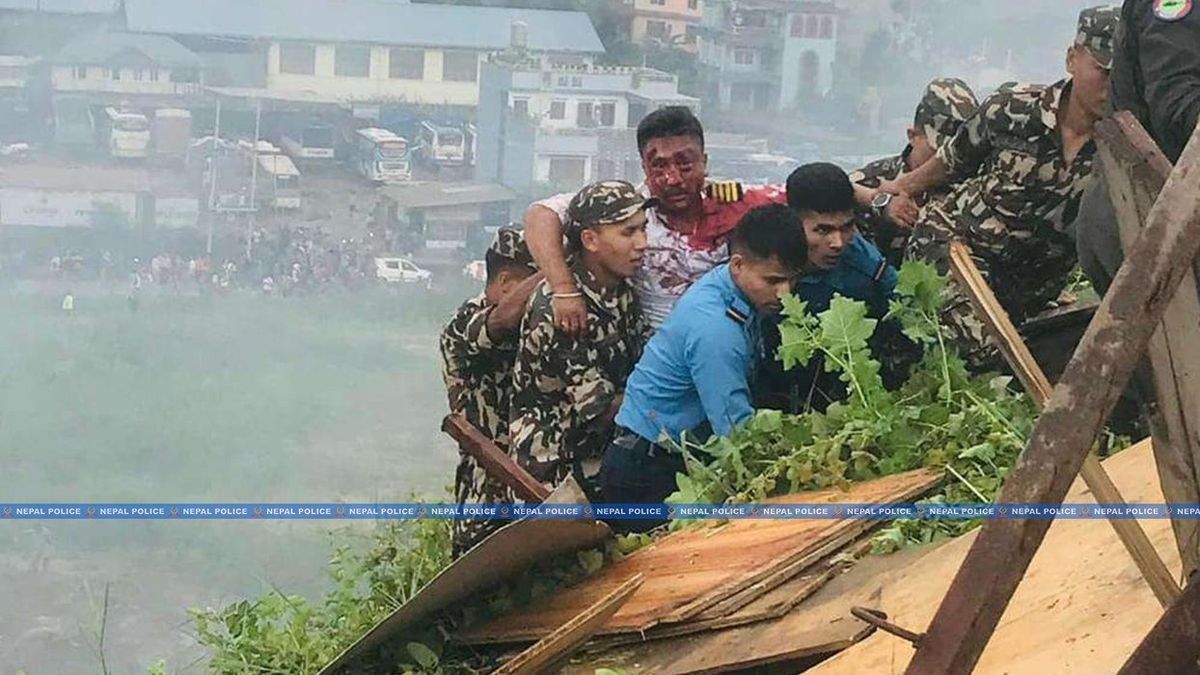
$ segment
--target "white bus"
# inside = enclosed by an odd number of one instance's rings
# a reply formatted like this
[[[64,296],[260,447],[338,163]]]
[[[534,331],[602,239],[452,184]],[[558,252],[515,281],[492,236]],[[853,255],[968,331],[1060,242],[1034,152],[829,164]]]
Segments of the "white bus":
[[[106,107],[100,137],[103,145],[110,156],[122,158],[146,158],[151,141],[150,124],[145,115],[135,112],[123,111],[113,107]]]
[[[301,208],[300,172],[290,158],[282,154],[274,153],[272,154],[258,154],[257,159],[259,166],[259,174],[266,178],[266,182],[260,182],[258,189],[261,196],[257,200],[276,209],[297,209]]]
[[[462,166],[467,160],[468,149],[466,135],[460,127],[441,125],[426,121],[422,121],[419,128],[419,143],[423,158],[426,162],[440,166]]]
[[[376,128],[362,128],[355,132],[355,161],[358,171],[370,181],[387,183],[411,180],[411,168],[409,146],[407,140],[386,129]]]
[[[295,160],[312,159],[333,159],[335,155],[334,138],[334,130],[330,125],[314,123],[300,129],[298,133],[289,132],[280,136],[280,142],[285,152]]]

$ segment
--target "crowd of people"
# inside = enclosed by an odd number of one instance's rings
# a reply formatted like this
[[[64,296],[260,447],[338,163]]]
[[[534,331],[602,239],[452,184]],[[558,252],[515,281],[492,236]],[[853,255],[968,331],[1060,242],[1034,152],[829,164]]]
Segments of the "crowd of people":
[[[781,187],[708,182],[702,123],[686,107],[664,107],[642,118],[636,134],[646,180],[641,188],[619,181],[603,181],[532,204],[520,230],[502,230],[487,254],[487,290],[461,307],[443,332],[441,346],[450,410],[462,414],[549,488],[573,476],[595,503],[659,503],[676,489],[675,475],[685,469],[678,441],[726,435],[762,407],[797,411],[821,407],[842,394],[811,367],[785,372],[775,357],[782,294],[793,294],[818,314],[838,295],[863,302],[872,318],[883,319],[897,283],[897,265],[922,259],[946,273],[950,242],[964,242],[1007,313],[1020,324],[1061,294],[1078,259],[1073,228],[1096,161],[1095,125],[1106,113],[1119,9],[1105,6],[1083,10],[1065,60],[1067,77],[1051,85],[1006,84],[980,102],[967,84],[951,77],[932,81],[920,99],[901,152],[849,173],[830,163],[811,163],[796,168]],[[951,283],[942,321],[970,366],[982,371],[1003,364],[961,289]],[[455,481],[460,502],[508,502],[514,496],[464,454]],[[462,520],[455,534],[455,550],[461,553],[497,524]],[[880,331],[876,348],[893,355],[915,348],[898,331]],[[616,521],[616,529],[653,527],[652,521]],[[1193,62],[1190,124],[1195,125],[1196,66]]]

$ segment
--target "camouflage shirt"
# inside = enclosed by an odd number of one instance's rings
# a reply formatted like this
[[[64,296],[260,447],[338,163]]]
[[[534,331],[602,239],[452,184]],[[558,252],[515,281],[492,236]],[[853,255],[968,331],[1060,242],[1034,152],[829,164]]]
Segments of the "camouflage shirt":
[[[868,212],[860,221],[860,231],[864,236],[878,247],[890,264],[898,268],[902,262],[904,252],[908,239],[908,232],[884,218]],[[851,182],[869,188],[878,188],[881,182],[895,180],[907,169],[906,161],[911,149],[909,145],[902,153],[878,159],[848,174]]]
[[[625,383],[651,333],[630,285],[624,282],[614,288],[601,288],[589,272],[578,263],[572,268],[587,305],[587,333],[574,338],[555,329],[550,288],[544,281],[535,292],[524,320],[514,373],[510,431],[513,450],[519,463],[544,484],[553,485],[572,473],[584,484],[595,482],[600,460],[611,431],[611,423],[603,419],[624,389]]]
[[[518,341],[515,333],[501,341],[493,341],[485,325],[492,309],[486,302],[485,295],[481,294],[462,304],[442,332],[440,346],[443,363],[443,375],[451,412],[462,413],[469,422],[504,449],[508,446],[509,395],[511,390],[513,365]],[[455,495],[457,503],[512,503],[515,499],[513,493],[501,483],[488,477],[485,471],[468,455],[462,454],[455,474]],[[455,520],[453,531],[454,554],[458,556],[504,523],[499,521],[463,520]]]
[[[938,152],[954,187],[948,194],[926,206],[915,229],[909,254],[938,260],[943,255],[932,249],[942,249],[948,237],[958,237],[968,243],[1005,308],[1016,322],[1037,311],[1059,294],[1076,259],[1075,246],[1066,230],[1077,215],[1085,177],[1091,172],[1095,144],[1089,140],[1069,163],[1064,157],[1057,115],[1064,96],[1069,95],[1069,79],[1050,85],[1005,86],[981,104],[980,108]]]

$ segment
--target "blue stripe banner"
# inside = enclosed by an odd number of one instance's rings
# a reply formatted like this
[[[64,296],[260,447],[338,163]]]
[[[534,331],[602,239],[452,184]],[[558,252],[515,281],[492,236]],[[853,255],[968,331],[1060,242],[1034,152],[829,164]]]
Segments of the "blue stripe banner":
[[[0,503],[0,520],[337,520],[494,519],[509,520],[519,518],[624,520],[853,519],[886,520],[907,519],[1139,519],[1200,519],[1200,504],[997,504],[975,503],[945,504],[938,503],[870,504],[789,504],[775,503],[718,505],[706,504],[480,504],[422,503]]]

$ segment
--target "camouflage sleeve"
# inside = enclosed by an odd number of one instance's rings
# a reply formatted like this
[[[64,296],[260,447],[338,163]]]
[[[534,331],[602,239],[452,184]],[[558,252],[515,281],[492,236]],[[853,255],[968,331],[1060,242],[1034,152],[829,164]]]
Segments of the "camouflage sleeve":
[[[891,156],[875,160],[849,174],[851,182],[870,188],[877,188],[883,180],[894,180],[898,176],[903,165],[903,161],[897,161],[900,156]]]
[[[957,182],[975,173],[990,152],[994,135],[994,127],[1003,121],[1006,106],[1005,101],[1012,97],[1007,93],[1001,92],[989,97],[960,127],[954,136],[937,150],[937,157],[944,164],[950,183]]]
[[[468,301],[458,310],[444,329],[440,338],[440,348],[443,364],[443,377],[447,392],[449,407],[452,412],[460,412],[464,407],[464,399],[466,395],[467,380],[465,376],[473,359],[485,351],[495,346],[486,330],[486,322],[491,309]]]
[[[555,373],[554,355],[557,337],[548,295],[541,288],[531,303],[522,326],[522,334],[514,368],[510,427],[511,447],[519,463],[538,480],[551,486],[563,475],[564,465],[560,453],[565,423],[563,404],[566,396],[566,382]]]

